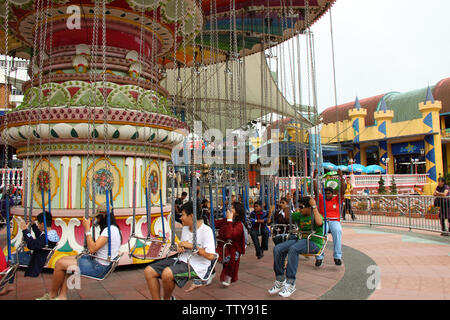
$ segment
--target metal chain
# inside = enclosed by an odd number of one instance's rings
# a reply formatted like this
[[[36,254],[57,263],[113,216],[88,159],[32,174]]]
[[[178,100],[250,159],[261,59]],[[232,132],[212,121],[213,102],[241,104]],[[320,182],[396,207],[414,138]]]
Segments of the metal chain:
[[[109,145],[108,126],[107,115],[110,109],[107,102],[106,87],[106,44],[107,46],[106,39],[106,0],[102,0],[102,84],[103,92],[102,90],[103,98],[103,107],[104,129],[104,152],[106,164],[106,171],[110,173]]]
[[[92,194],[92,214],[95,214],[95,196],[96,188],[94,182],[94,162],[95,144],[93,135],[95,130],[94,112],[97,105],[97,76],[98,72],[97,70],[98,48],[98,27],[99,5],[99,0],[94,0],[94,10],[93,25],[92,38],[90,52],[91,59],[89,69],[89,75],[90,87],[92,94],[89,95],[89,103],[87,107],[89,114],[88,121],[87,152],[85,196],[85,217],[88,218],[89,214],[89,189],[91,186]],[[92,163],[92,172],[89,176],[89,168]]]
[[[7,83],[8,81],[7,76],[9,73],[9,63],[8,59],[9,41],[8,37],[9,33],[9,0],[5,0],[5,23],[4,27],[5,37],[5,52],[4,56],[5,60],[5,72],[4,70],[5,78],[5,86],[4,99],[5,109],[9,109],[8,92],[8,87]],[[4,121],[4,128],[2,134],[4,138],[4,169],[3,178],[4,180],[3,195],[4,200],[7,194],[9,198],[8,176],[8,171],[9,143],[8,113],[5,112]],[[8,226],[7,226],[9,231],[9,224]]]

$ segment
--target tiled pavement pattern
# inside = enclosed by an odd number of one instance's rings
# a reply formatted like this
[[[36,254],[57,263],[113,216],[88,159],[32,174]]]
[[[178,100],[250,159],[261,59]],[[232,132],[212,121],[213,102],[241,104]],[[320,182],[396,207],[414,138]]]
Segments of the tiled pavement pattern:
[[[450,299],[450,239],[424,232],[410,232],[378,227],[371,228],[348,223],[344,227],[344,263],[341,267],[334,265],[332,254],[332,241],[329,242],[323,266],[319,268],[314,267],[314,258],[300,258],[297,281],[297,290],[289,299],[295,300],[316,299],[320,298],[325,299],[366,299],[370,292],[356,297],[350,293],[356,292],[353,287],[363,285],[370,274],[363,273],[367,265],[361,266],[361,258],[368,265],[374,261],[381,269],[381,289],[375,290],[368,299]],[[273,244],[270,239],[270,246],[263,259],[257,261],[252,244],[248,247],[246,255],[242,257],[239,277],[239,281],[226,288],[220,284],[217,275],[212,284],[189,293],[184,292],[189,286],[175,289],[174,294],[177,299],[208,300],[253,300],[285,299],[278,296],[269,296],[267,290],[274,281],[272,252]],[[98,281],[82,278],[81,290],[70,290],[69,295],[70,300],[89,299],[108,300],[112,299],[139,300],[151,298],[143,274],[144,266],[119,267],[106,281]],[[45,272],[38,278],[23,278],[23,270],[19,270],[17,278],[15,292],[0,298],[0,300],[23,299],[32,299],[42,296],[50,286],[52,273]],[[1,244],[5,246],[4,229],[1,236]],[[353,259],[351,252],[359,254],[359,260]],[[219,273],[222,267],[218,265]]]

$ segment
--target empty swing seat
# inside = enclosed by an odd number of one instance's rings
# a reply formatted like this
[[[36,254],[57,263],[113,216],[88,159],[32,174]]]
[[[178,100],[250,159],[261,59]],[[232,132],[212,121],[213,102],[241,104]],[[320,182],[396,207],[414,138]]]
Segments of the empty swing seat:
[[[3,289],[7,284],[15,275],[19,266],[19,263],[13,264],[8,263],[7,267],[2,271],[0,273],[0,290],[4,290]]]
[[[144,260],[157,260],[168,256],[170,252],[171,243],[167,239],[165,240],[161,238],[146,238],[134,236],[130,236],[129,241],[128,239],[129,256],[137,259]],[[133,247],[131,245],[131,239],[136,239],[135,243]],[[138,240],[143,244],[142,248],[138,247]],[[141,248],[140,252],[137,251]]]

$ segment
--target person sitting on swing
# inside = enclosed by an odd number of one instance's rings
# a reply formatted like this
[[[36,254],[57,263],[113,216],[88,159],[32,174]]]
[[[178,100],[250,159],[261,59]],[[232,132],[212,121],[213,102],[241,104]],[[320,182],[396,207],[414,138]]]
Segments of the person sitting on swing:
[[[261,202],[257,200],[254,204],[254,211],[250,213],[250,219],[252,226],[250,233],[253,242],[255,247],[256,253],[257,258],[260,259],[264,257],[264,251],[268,251],[268,242],[270,231],[267,224],[273,210],[268,213],[267,211],[263,211]],[[261,244],[259,241],[259,236],[261,236]]]
[[[240,202],[234,202],[231,207],[231,211],[227,210],[226,215],[226,219],[220,219],[215,222],[215,226],[219,231],[218,238],[224,241],[232,240],[231,245],[226,246],[225,252],[223,252],[224,243],[219,241],[217,248],[217,252],[219,255],[219,261],[222,261],[223,265],[223,269],[220,276],[220,281],[226,288],[233,282],[238,281],[238,274],[240,258],[245,253],[246,239],[245,232],[246,232],[244,224],[245,220],[245,208]]]
[[[333,194],[333,188],[325,188],[326,209],[327,221],[326,228],[327,232],[332,234],[334,249],[334,261],[336,265],[340,266],[342,263],[342,228],[340,220],[340,215],[339,196]],[[322,216],[324,216],[324,198],[321,192],[317,192],[317,182],[315,178],[314,181],[314,187],[316,191],[316,194],[319,194],[319,211]],[[345,188],[344,189],[345,183],[343,177],[342,171],[338,169],[338,174],[340,178],[342,187],[339,191],[341,195],[341,199],[343,199]],[[322,264],[324,256],[324,252],[322,255],[316,257],[316,261],[315,266],[319,268]],[[317,175],[317,169],[314,171],[314,179]]]
[[[297,270],[299,262],[299,254],[313,253],[318,253],[323,246],[323,239],[316,237],[311,237],[308,246],[307,233],[301,233],[301,238],[290,239],[276,245],[273,250],[274,262],[275,284],[267,291],[272,295],[278,293],[283,297],[290,297],[296,290],[295,284]],[[298,225],[300,231],[311,232],[311,225],[313,225],[315,233],[323,235],[323,218],[318,211],[315,200],[309,197],[302,197],[299,202],[299,207],[296,211],[292,213],[292,221]],[[288,261],[285,268],[286,255]],[[312,218],[311,209],[313,214]]]
[[[180,198],[177,198],[175,201],[175,220],[181,224],[181,218],[180,220],[181,214],[181,209],[185,199],[186,199],[187,195],[188,195],[187,192],[183,191]]]
[[[26,244],[26,247],[31,251],[22,251],[14,253],[11,257],[14,265],[17,260],[17,255],[18,253],[19,264],[23,266],[27,266],[24,276],[27,277],[37,277],[41,274],[47,259],[50,250],[44,249],[46,247],[44,217],[44,212],[41,212],[36,218],[36,223],[33,224],[29,223],[28,226],[21,217],[17,216],[16,219],[23,234],[23,240]],[[53,249],[59,243],[59,237],[56,231],[51,228],[52,222],[52,216],[50,212],[45,211],[47,227],[48,249]],[[12,284],[14,283],[14,277],[12,277],[8,284],[1,293],[0,295],[5,294],[3,291],[7,291],[8,292],[13,290]],[[35,236],[34,238],[28,228],[30,225]]]
[[[179,254],[178,258],[172,257],[155,261],[145,268],[144,273],[149,290],[153,300],[160,300],[161,298],[159,277],[161,279],[163,290],[163,300],[175,300],[172,295],[176,284],[180,289],[188,282],[189,278],[197,277],[203,279],[207,273],[212,261],[215,257],[215,242],[212,229],[203,222],[201,206],[197,203],[197,211],[196,242],[198,253],[193,255],[190,260],[190,267],[188,266],[187,261],[194,246],[193,241],[193,233],[194,219],[193,215],[194,203],[190,201],[183,205],[181,218],[183,226],[180,241],[177,245],[177,250]],[[190,277],[188,273],[190,269]]]
[[[49,292],[42,297],[35,300],[67,300],[67,279],[69,275],[69,270],[74,271],[74,267],[78,266],[80,274],[96,278],[102,278],[108,272],[111,267],[111,262],[106,261],[108,257],[108,233],[107,212],[105,204],[101,204],[97,209],[94,217],[95,221],[94,223],[100,227],[100,234],[96,240],[93,239],[91,231],[91,224],[90,219],[83,218],[82,223],[86,238],[87,248],[91,254],[95,254],[96,258],[90,255],[86,255],[82,256],[77,260],[76,256],[65,256],[57,260],[53,273],[52,284]],[[111,210],[110,215],[111,249],[111,260],[118,256],[120,247],[122,242],[122,236],[114,215]]]
[[[202,200],[202,217],[203,221],[206,225],[211,226],[210,221],[210,201],[206,198]]]
[[[268,226],[273,222],[274,225],[284,225],[282,226],[277,226],[273,231],[272,239],[275,245],[285,240],[282,235],[288,233],[289,227],[289,216],[292,211],[289,205],[289,201],[286,197],[280,198],[280,209],[273,214],[273,219],[271,216],[268,220]]]

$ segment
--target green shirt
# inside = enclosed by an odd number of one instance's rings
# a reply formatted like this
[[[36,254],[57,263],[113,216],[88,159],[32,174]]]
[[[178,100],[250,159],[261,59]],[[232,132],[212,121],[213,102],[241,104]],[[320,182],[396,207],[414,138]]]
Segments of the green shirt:
[[[292,221],[296,223],[298,226],[300,231],[306,231],[310,233],[311,231],[311,215],[304,216],[299,212],[293,212],[292,215]],[[323,245],[324,239],[312,236],[311,236],[310,240],[313,242],[321,249]],[[323,235],[323,223],[322,224],[321,226],[316,226],[314,223],[314,229],[318,235]],[[301,234],[302,239],[306,239],[308,236],[308,234]],[[322,221],[323,222],[323,218],[321,215],[320,217]]]

